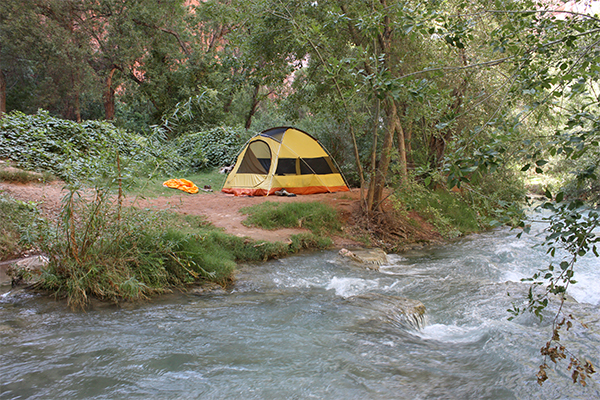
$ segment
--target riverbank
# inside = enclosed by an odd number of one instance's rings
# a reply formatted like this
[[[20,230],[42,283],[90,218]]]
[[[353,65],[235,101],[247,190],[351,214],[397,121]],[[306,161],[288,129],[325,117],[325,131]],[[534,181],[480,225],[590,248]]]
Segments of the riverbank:
[[[384,247],[410,245],[416,243],[438,242],[441,237],[434,227],[416,214],[412,213],[404,217],[397,216],[393,218],[391,204],[383,204],[387,214],[372,216],[380,221],[367,221],[359,212],[360,202],[360,189],[353,189],[349,192],[317,194],[293,197],[277,196],[238,196],[228,195],[219,191],[209,192],[201,192],[192,195],[172,189],[164,188],[164,196],[152,198],[128,197],[129,203],[152,211],[168,210],[186,215],[204,216],[211,224],[228,234],[240,237],[248,237],[256,241],[281,242],[288,243],[292,235],[308,233],[308,229],[302,227],[294,228],[263,229],[242,224],[247,216],[239,210],[268,201],[278,203],[309,202],[318,201],[333,207],[338,213],[342,227],[342,233],[331,237],[336,248],[371,245]],[[0,192],[4,192],[18,200],[36,203],[42,212],[43,216],[51,220],[58,218],[61,207],[61,201],[67,193],[62,182],[55,181],[48,183],[16,183],[0,182]]]
[[[151,198],[125,197],[122,204],[134,206],[135,211],[123,219],[134,232],[149,232],[117,238],[108,226],[92,236],[104,238],[97,244],[109,247],[92,249],[89,242],[74,242],[75,237],[65,231],[66,237],[53,239],[52,250],[45,252],[52,260],[53,268],[46,268],[46,275],[54,277],[50,280],[42,279],[42,288],[52,291],[66,292],[71,304],[73,291],[84,305],[90,296],[117,302],[123,296],[132,300],[145,297],[178,287],[183,288],[194,282],[207,281],[227,285],[232,281],[236,263],[286,257],[303,249],[381,247],[389,252],[423,243],[439,242],[440,236],[428,223],[394,211],[390,204],[383,205],[386,212],[372,214],[369,218],[360,212],[360,191],[291,197],[236,197],[217,192],[208,192],[196,195],[165,189],[164,195]],[[25,204],[33,204],[51,224],[59,218],[65,199],[74,194],[66,190],[61,182],[43,183],[0,183],[0,191]],[[267,211],[278,209],[286,216],[295,215],[285,228],[263,229],[246,221],[250,208],[262,204]],[[71,224],[85,224],[92,212],[107,223],[112,218],[109,211],[86,211],[82,209],[70,217],[67,230],[71,232],[86,232],[94,227],[84,225],[72,228]],[[169,211],[158,223],[150,225],[143,221],[154,212]],[[325,204],[328,211],[324,214],[317,213],[319,203]],[[13,262],[6,262],[1,267],[6,278],[6,270]],[[316,232],[314,226],[315,218],[321,226]],[[77,284],[76,290],[71,290],[71,279]],[[78,192],[85,199],[88,195],[86,190]],[[90,196],[89,202],[99,201],[97,197]],[[148,267],[141,266],[149,256]],[[104,209],[100,202],[93,209]],[[120,243],[117,247],[111,246],[112,242]]]

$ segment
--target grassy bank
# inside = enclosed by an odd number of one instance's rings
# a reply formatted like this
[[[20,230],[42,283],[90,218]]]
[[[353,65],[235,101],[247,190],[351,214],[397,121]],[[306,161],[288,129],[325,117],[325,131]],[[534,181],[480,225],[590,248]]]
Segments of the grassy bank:
[[[34,205],[1,197],[0,208],[4,218],[15,223],[10,231],[2,231],[2,257],[6,259],[17,255],[24,250],[34,248],[46,255],[49,261],[35,280],[35,287],[61,298],[65,298],[73,309],[83,309],[94,298],[115,303],[145,299],[157,294],[204,282],[214,282],[224,286],[233,282],[237,262],[264,261],[289,255],[303,249],[325,248],[331,245],[331,240],[324,236],[308,233],[292,236],[290,243],[257,241],[226,234],[202,217],[169,212],[153,212],[120,206],[122,200],[114,196],[111,190],[95,190],[92,196],[72,186],[68,195],[64,198],[61,215],[57,221],[36,224],[36,235],[32,236],[25,228],[31,225],[32,218],[42,221]],[[249,215],[254,218],[259,211],[248,210]]]
[[[40,217],[40,213],[37,207],[34,203],[16,200],[5,194],[0,192],[0,225],[0,261],[18,258],[33,248],[40,239],[39,235],[45,228],[45,221]]]

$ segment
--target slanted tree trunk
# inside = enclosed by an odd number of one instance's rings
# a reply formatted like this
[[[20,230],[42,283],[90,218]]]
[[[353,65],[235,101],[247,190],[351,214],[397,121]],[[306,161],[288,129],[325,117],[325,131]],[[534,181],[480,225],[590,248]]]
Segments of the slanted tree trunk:
[[[370,180],[369,189],[367,193],[366,204],[367,205],[366,210],[369,211],[373,203],[374,189],[375,185],[374,184],[377,168],[377,156],[378,138],[379,122],[381,105],[379,99],[377,99],[376,102],[375,118],[373,126],[373,142],[372,146]]]
[[[114,96],[115,92],[112,86],[113,76],[117,68],[113,67],[108,75],[106,81],[106,85],[105,89],[104,96],[105,120],[109,121],[113,120],[115,116],[115,100]]]
[[[6,112],[6,80],[5,76],[4,71],[0,69],[0,120]]]
[[[394,99],[387,98],[384,103],[384,108],[387,116],[385,133],[381,149],[381,152],[374,178],[369,186],[369,193],[367,198],[373,201],[367,205],[368,210],[373,211],[380,209],[384,194],[393,145],[394,134],[399,124],[396,105]]]
[[[386,116],[386,127],[385,134],[382,145],[380,157],[374,177],[369,187],[369,192],[367,196],[367,210],[374,211],[380,209],[384,198],[384,192],[391,158],[394,139],[395,135],[398,134],[400,165],[400,175],[402,180],[407,179],[405,137],[395,100],[389,94],[384,101],[384,108]],[[387,70],[392,70],[392,61],[391,57],[392,41],[392,23],[389,15],[386,15],[383,20],[383,26],[381,32],[377,38],[381,51],[384,56],[384,65]],[[380,3],[384,10],[388,8],[387,0],[380,0]]]
[[[407,125],[400,127],[400,131],[403,135],[398,134],[397,139],[399,152],[402,153],[401,149],[404,145],[404,164],[406,167],[406,178],[408,175],[408,169],[414,169],[414,162],[412,158],[412,129],[413,129],[411,121],[408,121]],[[406,111],[407,107],[406,104],[402,104],[401,109],[401,115],[406,117]],[[399,155],[402,157],[402,154]]]
[[[439,168],[444,157],[447,143],[451,141],[455,130],[448,128],[444,131],[439,133],[439,135],[433,135],[430,140],[429,145],[430,157],[431,161],[430,164],[433,169]],[[451,96],[454,100],[445,115],[447,120],[454,119],[459,112],[463,102],[468,86],[470,75],[468,73],[463,79],[458,86],[453,89]],[[463,66],[467,66],[467,57],[463,48],[460,53],[460,59]]]
[[[254,88],[251,105],[249,112],[246,119],[245,128],[246,130],[250,129],[253,117],[256,112],[258,106],[260,102],[259,98],[260,84],[257,82],[254,86]]]

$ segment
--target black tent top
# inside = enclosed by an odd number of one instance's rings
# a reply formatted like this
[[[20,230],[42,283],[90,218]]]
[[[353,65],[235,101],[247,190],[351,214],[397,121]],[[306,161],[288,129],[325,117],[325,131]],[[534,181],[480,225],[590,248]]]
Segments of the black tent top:
[[[294,129],[305,134],[313,139],[318,142],[316,138],[304,131],[300,129],[294,127],[288,126],[280,127],[271,128],[263,131],[258,135],[263,136],[270,137],[278,142],[282,142],[284,134],[288,129]]]

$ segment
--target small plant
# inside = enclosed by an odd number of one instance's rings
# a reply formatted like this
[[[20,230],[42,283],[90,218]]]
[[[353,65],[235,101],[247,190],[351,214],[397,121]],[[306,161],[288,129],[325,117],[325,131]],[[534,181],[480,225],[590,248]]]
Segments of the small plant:
[[[34,203],[15,200],[0,192],[0,220],[3,221],[0,225],[0,261],[20,256],[27,250],[35,247],[36,243],[45,230],[46,222],[40,217],[40,213],[37,207]]]

